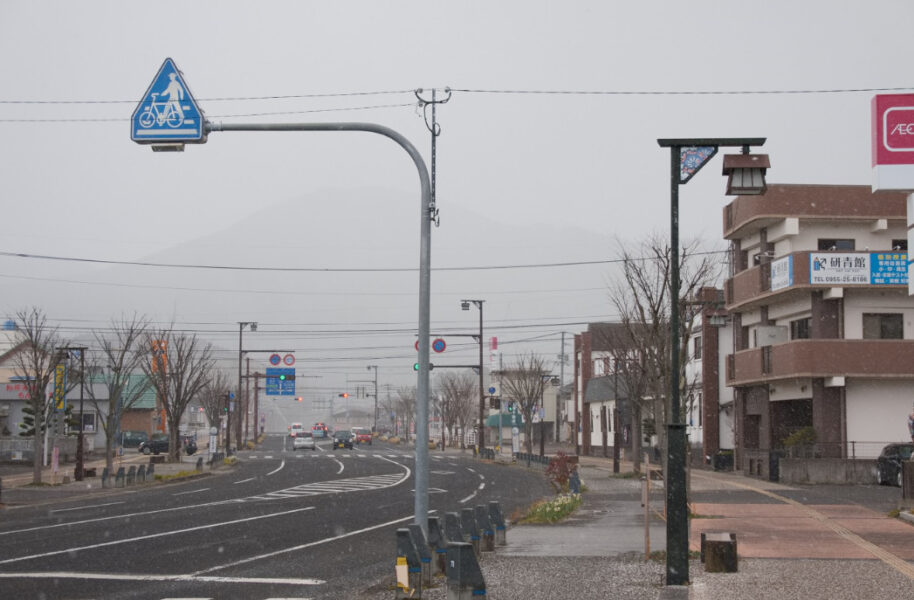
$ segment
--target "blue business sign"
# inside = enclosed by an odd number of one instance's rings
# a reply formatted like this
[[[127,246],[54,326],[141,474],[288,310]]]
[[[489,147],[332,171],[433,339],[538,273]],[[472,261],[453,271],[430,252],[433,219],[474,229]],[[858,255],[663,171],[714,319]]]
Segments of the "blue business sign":
[[[206,139],[203,116],[178,69],[172,59],[167,58],[152,81],[143,98],[137,106],[131,118],[131,140],[144,144],[167,143],[204,143]]]
[[[906,252],[892,252],[890,253],[873,253],[870,258],[871,284],[894,285],[908,285],[908,261]]]
[[[810,253],[810,284],[837,285],[908,285],[907,263],[907,252],[851,253],[826,253]]]

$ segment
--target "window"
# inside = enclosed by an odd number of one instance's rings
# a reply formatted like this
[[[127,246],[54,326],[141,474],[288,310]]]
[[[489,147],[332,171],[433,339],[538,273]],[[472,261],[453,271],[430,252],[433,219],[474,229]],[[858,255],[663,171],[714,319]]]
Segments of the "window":
[[[903,318],[902,314],[894,313],[863,313],[863,339],[903,339]]]
[[[892,250],[907,251],[908,249],[908,245],[906,239],[892,239]]]
[[[818,239],[818,250],[852,251],[855,250],[855,239]]]
[[[702,336],[695,336],[694,338],[693,355],[694,359],[701,359],[702,355]]]
[[[803,339],[810,339],[810,328],[811,318],[807,318],[795,320],[790,322],[790,340]]]
[[[83,432],[87,433],[91,433],[95,432],[95,413],[82,413],[77,419],[78,421],[81,416]]]

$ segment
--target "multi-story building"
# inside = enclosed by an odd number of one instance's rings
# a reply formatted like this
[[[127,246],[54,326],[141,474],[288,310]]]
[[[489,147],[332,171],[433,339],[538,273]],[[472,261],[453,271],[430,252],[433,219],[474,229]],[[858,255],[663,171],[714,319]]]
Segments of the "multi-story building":
[[[733,350],[726,360],[726,384],[734,389],[737,467],[752,475],[767,477],[773,451],[781,450],[788,435],[808,427],[815,433],[814,454],[825,457],[874,456],[885,442],[907,440],[906,418],[914,398],[914,298],[908,296],[905,193],[871,191],[868,186],[789,185],[771,184],[765,195],[737,197],[724,208],[724,237],[731,242],[731,275],[725,284],[725,305],[733,323]]]

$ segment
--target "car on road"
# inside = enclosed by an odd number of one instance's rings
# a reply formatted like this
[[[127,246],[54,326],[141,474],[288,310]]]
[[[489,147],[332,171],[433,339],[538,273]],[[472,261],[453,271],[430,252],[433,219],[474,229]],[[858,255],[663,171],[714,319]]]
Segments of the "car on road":
[[[353,445],[354,437],[351,431],[341,430],[333,433],[332,442],[332,449],[343,448],[353,449]]]
[[[911,460],[914,453],[914,443],[894,443],[885,446],[882,451],[876,462],[877,481],[881,485],[894,485],[900,487],[902,486],[902,462]]]
[[[311,432],[302,432],[294,437],[292,447],[293,451],[300,449],[307,449],[316,450],[314,438]]]
[[[370,429],[363,427],[355,427],[351,429],[352,435],[353,433],[355,443],[360,444],[366,443],[371,446],[372,442],[372,433]]]
[[[314,424],[312,428],[312,434],[314,438],[319,439],[325,438],[329,436],[329,431],[327,426],[323,422],[319,422]]]
[[[161,453],[169,453],[169,439],[168,434],[162,433],[158,433],[152,435],[149,439],[140,443],[138,447],[138,452],[147,455],[153,454],[157,455]]]
[[[289,427],[290,437],[294,438],[298,435],[304,432],[304,428],[302,423],[292,423]]]

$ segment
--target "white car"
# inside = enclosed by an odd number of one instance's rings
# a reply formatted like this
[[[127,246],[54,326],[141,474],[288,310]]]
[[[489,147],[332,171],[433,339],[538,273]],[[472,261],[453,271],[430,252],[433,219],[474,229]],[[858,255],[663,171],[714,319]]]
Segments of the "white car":
[[[300,435],[304,432],[304,428],[302,423],[292,423],[289,427],[290,437],[294,438]]]
[[[300,449],[307,449],[316,450],[315,440],[310,432],[299,432],[293,439],[293,446],[292,444],[293,451]]]

